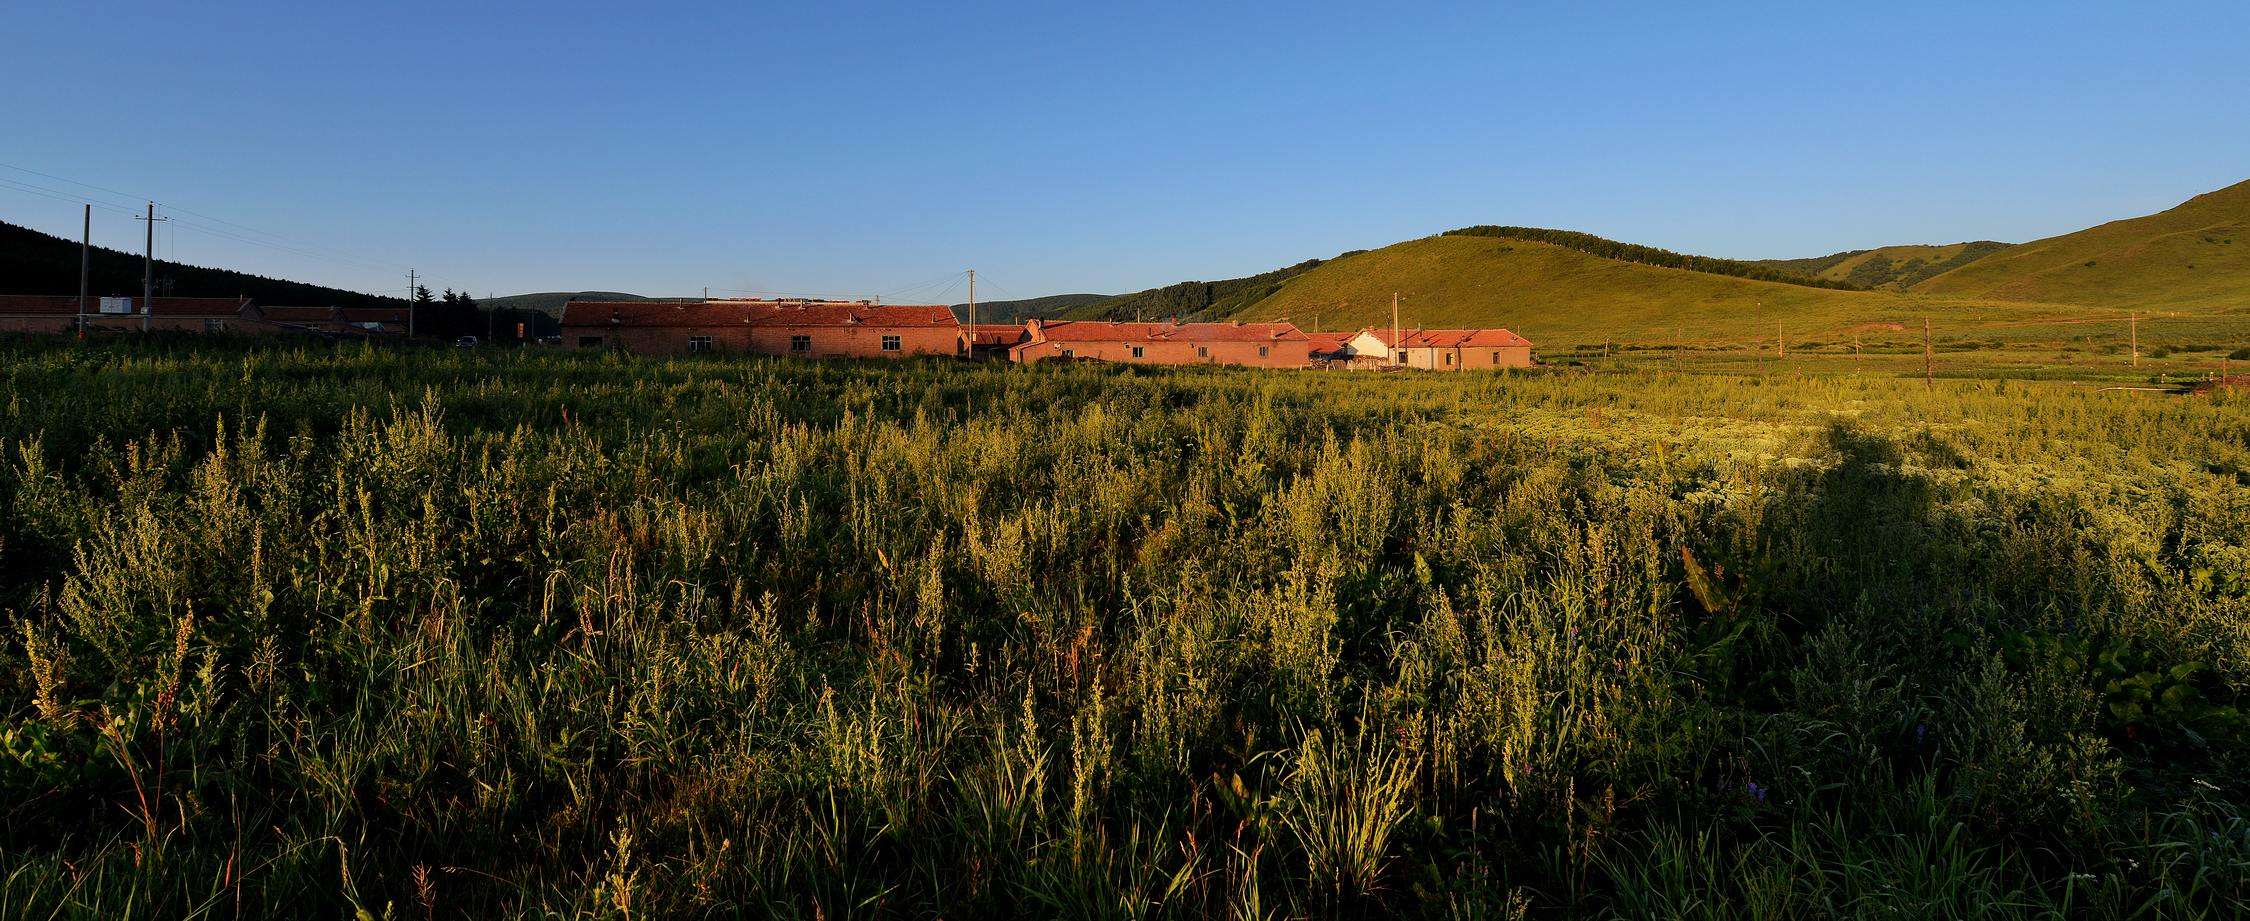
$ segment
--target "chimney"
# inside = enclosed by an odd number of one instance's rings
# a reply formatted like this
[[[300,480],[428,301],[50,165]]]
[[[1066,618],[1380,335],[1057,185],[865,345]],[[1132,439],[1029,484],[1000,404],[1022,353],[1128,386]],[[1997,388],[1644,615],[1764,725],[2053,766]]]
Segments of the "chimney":
[[[1031,341],[1038,342],[1045,340],[1044,331],[1044,321],[1038,318],[1029,318],[1024,321],[1027,332]]]

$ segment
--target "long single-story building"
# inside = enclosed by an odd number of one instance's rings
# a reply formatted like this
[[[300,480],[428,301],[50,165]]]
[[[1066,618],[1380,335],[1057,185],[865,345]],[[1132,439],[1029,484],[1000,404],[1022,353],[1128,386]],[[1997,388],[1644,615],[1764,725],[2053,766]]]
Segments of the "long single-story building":
[[[863,301],[763,300],[710,300],[702,301],[571,301],[565,305],[562,322],[565,345],[585,349],[609,349],[651,354],[719,352],[812,357],[853,357],[876,358],[966,354],[967,343],[960,323],[949,307],[938,305],[884,305]]]
[[[1310,365],[1310,337],[1288,322],[1206,322],[1198,323],[1079,321],[1045,321],[1034,319],[1025,323],[1026,338],[1010,348],[1010,360],[1021,363],[1058,359],[1157,364],[1230,364],[1256,367],[1301,368]]]
[[[1528,367],[1532,365],[1532,343],[1506,329],[1419,329],[1394,332],[1388,329],[1372,328],[1362,330],[1346,343],[1350,357],[1356,361],[1363,356],[1379,356],[1379,366],[1448,371],[1499,368]]]
[[[256,315],[268,323],[287,329],[336,336],[405,336],[409,330],[408,307],[365,307],[353,308],[285,306],[260,306],[255,308]]]
[[[0,332],[63,333],[82,327],[91,332],[134,332],[145,328],[154,331],[222,332],[227,331],[264,331],[247,298],[212,298],[156,297],[144,316],[144,299],[137,297],[88,297],[82,306],[77,295],[0,295]]]

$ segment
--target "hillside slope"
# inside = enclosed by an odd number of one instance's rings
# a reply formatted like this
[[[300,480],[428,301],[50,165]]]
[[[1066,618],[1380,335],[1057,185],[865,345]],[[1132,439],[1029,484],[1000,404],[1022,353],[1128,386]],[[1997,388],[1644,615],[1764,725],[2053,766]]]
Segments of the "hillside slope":
[[[155,266],[156,292],[161,296],[200,297],[249,297],[260,304],[303,306],[398,306],[404,300],[233,271],[156,260]],[[75,295],[78,291],[81,256],[80,243],[0,221],[0,295]],[[143,256],[95,246],[92,251],[89,293],[95,296],[140,296],[143,290]]]
[[[1903,324],[1930,313],[1979,321],[2028,319],[2054,313],[2052,305],[1981,303],[1957,299],[1938,300],[1891,292],[1826,289],[1695,272],[1605,258],[1545,243],[1469,236],[1440,236],[1413,240],[1331,261],[1288,279],[1278,290],[1235,313],[1246,319],[1286,318],[1335,330],[1389,324],[1392,291],[1402,293],[1402,319],[1407,326],[1505,326],[1544,345],[1621,341],[1745,339],[1771,335],[1778,320],[1793,339],[1877,324]]]
[[[1075,309],[1111,300],[1113,296],[1094,294],[1061,294],[1017,300],[979,301],[976,319],[979,324],[992,323],[1010,323],[1033,317],[1045,318],[1058,316]],[[952,304],[953,312],[965,322],[968,318],[967,304]]]
[[[2022,244],[1939,275],[1913,287],[1916,292],[1938,295],[2031,300],[2142,309],[2250,309],[2250,181],[2194,198],[2159,214],[2108,223],[2077,232]]]
[[[1759,264],[1801,273],[1820,279],[1843,282],[1870,289],[1907,290],[1927,279],[2010,248],[2008,244],[1991,240],[1938,245],[1898,245],[1843,252],[1828,256],[1803,259],[1760,260]]]
[[[1325,260],[1313,259],[1291,266],[1247,277],[1214,281],[1191,281],[1119,296],[1070,311],[1066,316],[1077,319],[1150,320],[1170,317],[1186,320],[1203,320],[1233,316],[1279,291],[1289,280],[1325,264]]]

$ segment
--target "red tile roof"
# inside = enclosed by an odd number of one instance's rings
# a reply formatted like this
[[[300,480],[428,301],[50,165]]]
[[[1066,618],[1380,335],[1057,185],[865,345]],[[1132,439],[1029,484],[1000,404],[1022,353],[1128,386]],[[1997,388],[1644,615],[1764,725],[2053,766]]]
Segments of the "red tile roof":
[[[336,309],[331,307],[277,306],[261,306],[258,311],[262,318],[269,321],[288,323],[319,322],[329,321],[335,319]]]
[[[719,301],[630,301],[626,302],[570,301],[565,307],[562,323],[568,327],[622,326],[666,327],[762,326],[767,327],[835,327],[846,326],[946,328],[961,325],[948,307],[940,305],[882,305],[863,302],[773,301]]]
[[[972,338],[975,345],[988,347],[1012,345],[1025,340],[1029,335],[1025,326],[1018,324],[978,324],[973,327]]]
[[[402,324],[408,322],[408,309],[404,307],[377,307],[373,308],[344,308],[338,311],[338,319],[347,323],[397,323]]]
[[[1325,332],[1310,332],[1306,334],[1310,340],[1312,353],[1332,353],[1340,351],[1344,348],[1345,343],[1357,334],[1351,333]]]
[[[1403,345],[1393,342],[1391,332],[1387,327],[1368,330],[1387,346],[1395,348],[1524,347],[1531,346],[1530,342],[1504,328],[1472,329],[1428,329],[1406,330],[1402,332]]]
[[[1053,321],[1040,323],[1040,333],[1046,340],[1066,342],[1135,341],[1235,342],[1306,341],[1308,336],[1290,323],[1198,322],[1194,323],[1079,321]]]
[[[245,298],[192,298],[158,297],[153,300],[153,316],[188,317],[237,317],[250,302]],[[74,295],[0,295],[0,315],[75,315],[79,310],[79,298]],[[89,295],[84,310],[89,315],[99,315],[101,297]],[[142,298],[132,297],[137,310]]]

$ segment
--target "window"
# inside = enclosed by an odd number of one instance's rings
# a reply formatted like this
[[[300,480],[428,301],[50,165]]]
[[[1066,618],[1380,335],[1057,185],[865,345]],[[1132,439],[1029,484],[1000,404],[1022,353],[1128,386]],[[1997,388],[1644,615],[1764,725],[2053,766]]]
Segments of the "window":
[[[204,332],[209,333],[217,333],[224,332],[226,328],[226,322],[222,319],[206,319],[203,323]]]
[[[596,348],[602,346],[604,339],[600,336],[580,336],[577,340],[577,346],[580,348]]]
[[[1269,348],[1265,346],[1261,346],[1257,349],[1259,357],[1267,357],[1269,353]]]
[[[1404,350],[1399,350],[1396,354],[1396,363],[1403,364],[1407,362],[1407,352]]]
[[[1135,358],[1140,358],[1145,357],[1144,347],[1135,345],[1131,347],[1131,356]]]
[[[886,335],[881,337],[881,350],[888,352],[897,352],[902,350],[901,336],[895,335]]]
[[[1075,358],[1075,350],[1070,348],[1064,348],[1061,353],[1063,358]]]
[[[809,353],[811,349],[811,337],[807,335],[791,335],[789,342],[789,350],[793,353]]]
[[[688,351],[692,353],[707,352],[712,349],[712,338],[708,336],[690,336],[687,341]]]
[[[1454,364],[1456,356],[1451,353],[1447,353],[1444,357],[1444,363],[1448,365]]]
[[[1496,351],[1492,353],[1491,361],[1495,364],[1499,364],[1502,360],[1501,353]]]
[[[1202,346],[1197,346],[1197,353],[1198,357],[1209,357],[1209,351],[1208,347]]]

